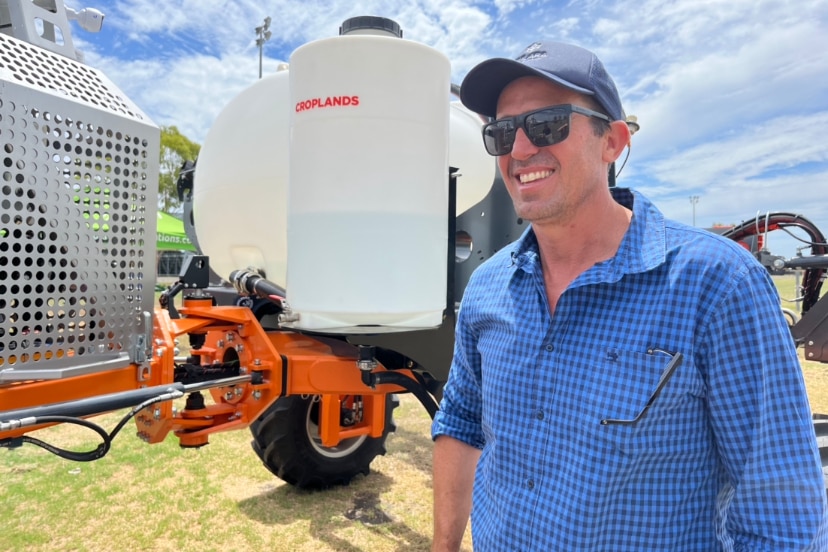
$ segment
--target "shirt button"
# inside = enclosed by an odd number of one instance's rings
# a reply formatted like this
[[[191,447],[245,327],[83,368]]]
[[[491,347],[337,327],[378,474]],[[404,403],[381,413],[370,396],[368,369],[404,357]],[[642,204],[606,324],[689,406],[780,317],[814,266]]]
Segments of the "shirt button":
[[[531,478],[527,480],[526,485],[529,490],[533,489],[535,485],[534,481]]]
[[[551,352],[554,350],[554,346],[551,344],[547,344],[545,348],[546,351]]]
[[[536,418],[539,420],[543,420],[545,416],[544,411],[541,409],[536,412]]]

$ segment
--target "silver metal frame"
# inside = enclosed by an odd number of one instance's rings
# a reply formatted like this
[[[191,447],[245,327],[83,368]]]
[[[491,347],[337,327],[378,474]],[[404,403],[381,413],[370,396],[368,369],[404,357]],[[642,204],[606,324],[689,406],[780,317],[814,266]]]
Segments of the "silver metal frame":
[[[146,321],[154,304],[159,137],[160,129],[103,74],[76,61],[0,33],[0,382],[60,378],[100,371],[146,359],[146,354],[134,344],[150,342]]]

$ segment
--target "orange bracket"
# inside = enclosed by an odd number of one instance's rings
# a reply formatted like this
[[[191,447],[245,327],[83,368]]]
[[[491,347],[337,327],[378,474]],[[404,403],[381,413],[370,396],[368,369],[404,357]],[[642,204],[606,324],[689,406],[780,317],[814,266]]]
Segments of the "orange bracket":
[[[340,341],[317,339],[304,334],[287,331],[266,332],[249,309],[242,307],[218,307],[203,299],[185,300],[180,310],[181,318],[171,319],[168,311],[159,308],[155,313],[152,340],[152,356],[148,362],[66,379],[16,383],[0,386],[0,410],[11,410],[94,397],[106,394],[174,383],[175,373],[175,340],[190,333],[205,334],[204,346],[190,352],[204,365],[238,362],[239,376],[226,385],[208,389],[213,399],[200,408],[174,408],[172,401],[157,403],[142,410],[135,416],[138,436],[149,443],[161,442],[170,431],[179,438],[182,446],[191,447],[208,444],[209,434],[247,427],[278,398],[290,395],[320,396],[320,438],[324,446],[333,447],[344,439],[362,435],[380,437],[384,431],[386,394],[404,392],[398,385],[384,384],[371,388],[363,383],[357,363],[357,348]],[[343,426],[340,418],[343,405],[361,413],[354,423]],[[19,436],[42,426],[34,426],[0,433],[0,438]],[[414,379],[410,370],[398,370],[403,374]],[[374,372],[387,371],[381,364]]]

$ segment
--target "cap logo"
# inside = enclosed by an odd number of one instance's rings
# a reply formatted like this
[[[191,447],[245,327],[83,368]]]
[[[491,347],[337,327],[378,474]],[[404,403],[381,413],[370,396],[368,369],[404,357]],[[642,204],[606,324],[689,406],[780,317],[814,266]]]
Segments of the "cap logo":
[[[547,53],[544,51],[540,51],[538,52],[533,52],[528,54],[524,54],[515,59],[516,61],[525,62],[533,60],[547,57]]]
[[[524,62],[542,58],[547,57],[547,52],[538,50],[542,47],[542,42],[535,42],[527,47],[522,54],[517,57],[516,61]]]

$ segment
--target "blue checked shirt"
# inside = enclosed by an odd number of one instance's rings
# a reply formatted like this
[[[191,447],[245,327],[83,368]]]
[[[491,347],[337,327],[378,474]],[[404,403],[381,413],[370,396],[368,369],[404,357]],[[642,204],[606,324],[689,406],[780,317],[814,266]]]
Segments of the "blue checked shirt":
[[[828,550],[825,492],[811,415],[794,346],[782,315],[777,294],[765,269],[736,243],[668,220],[642,195],[625,189],[614,189],[615,200],[633,209],[634,217],[615,257],[591,267],[567,287],[550,317],[536,241],[531,229],[480,267],[469,282],[458,317],[454,360],[432,436],[447,435],[482,449],[473,488],[472,535],[476,551],[597,551]],[[674,353],[681,353],[684,359],[648,409],[644,409]],[[603,419],[631,420],[645,411],[636,424],[601,423]]]

